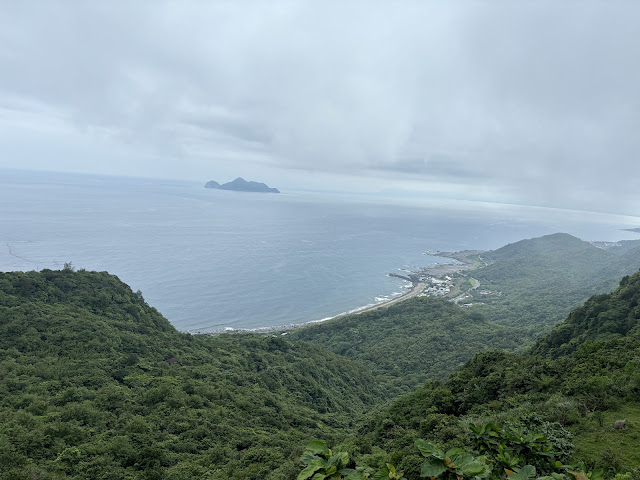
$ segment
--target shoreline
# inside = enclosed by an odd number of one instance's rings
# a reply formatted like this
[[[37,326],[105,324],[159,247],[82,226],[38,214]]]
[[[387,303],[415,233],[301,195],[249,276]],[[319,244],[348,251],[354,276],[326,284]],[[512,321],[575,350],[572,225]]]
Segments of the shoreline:
[[[412,298],[418,295],[422,290],[426,284],[421,282],[412,286],[411,290],[399,296],[374,305],[359,307],[348,312],[341,313],[337,315],[318,320],[313,320],[306,322],[295,324],[264,327],[250,328],[239,328],[235,329],[228,327],[224,330],[206,333],[202,333],[202,335],[240,334],[243,333],[272,333],[281,332],[285,333],[288,331],[306,327],[312,325],[323,323],[336,319],[352,315],[357,315],[380,308],[389,306],[392,304]]]
[[[280,333],[284,336],[289,331],[345,317],[351,315],[359,315],[363,313],[390,306],[396,303],[417,297],[428,283],[419,279],[425,275],[437,277],[475,268],[475,263],[467,258],[484,252],[480,250],[465,250],[453,252],[437,252],[429,255],[436,257],[449,258],[458,263],[444,263],[420,268],[418,272],[410,272],[407,276],[391,273],[386,275],[412,282],[412,287],[408,292],[396,297],[377,304],[362,307],[330,317],[296,324],[251,328],[240,328],[236,329],[228,327],[224,330],[201,334],[206,335],[236,334],[247,333]]]
[[[332,318],[340,318],[347,315],[357,315],[380,308],[389,306],[395,303],[397,303],[414,297],[421,293],[426,285],[423,281],[413,285],[411,290],[404,294],[400,296],[390,299],[378,304],[367,307],[352,313],[348,313],[342,314]]]

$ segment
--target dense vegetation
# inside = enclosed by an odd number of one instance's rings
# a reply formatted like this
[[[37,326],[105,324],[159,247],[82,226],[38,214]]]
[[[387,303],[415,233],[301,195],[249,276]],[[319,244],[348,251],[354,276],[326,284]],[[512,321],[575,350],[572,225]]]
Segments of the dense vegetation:
[[[514,353],[526,328],[516,322],[487,320],[487,316],[437,299],[419,298],[383,309],[345,318],[288,334],[197,336],[179,333],[152,306],[112,275],[68,269],[61,271],[0,273],[0,479],[150,478],[182,479],[407,478],[435,477],[454,480],[460,477],[525,480],[546,474],[546,480],[571,479],[572,473],[603,468],[606,478],[621,474],[618,480],[640,480],[640,272],[623,278],[615,292],[595,295],[524,353]],[[566,285],[578,285],[593,265],[603,272],[629,268],[636,257],[635,245],[604,254],[618,260],[601,267],[599,254],[567,237],[552,236],[566,253],[567,241],[585,253],[573,274],[567,274]],[[489,260],[494,272],[513,258],[513,269],[536,242],[511,246]],[[542,282],[544,272],[524,262],[532,275],[531,288]],[[562,273],[548,263],[550,283]],[[427,378],[432,379],[403,396],[399,393]]]
[[[520,241],[481,255],[488,265],[472,272],[473,277],[479,280],[484,290],[490,290],[493,294],[475,298],[485,305],[475,305],[474,310],[484,315],[492,321],[506,325],[519,327],[528,342],[532,341],[565,317],[570,311],[580,305],[593,294],[611,292],[622,276],[631,274],[640,269],[640,247],[634,242],[607,251],[567,234],[559,233],[538,238]]]
[[[290,332],[291,337],[312,342],[336,353],[361,362],[395,386],[414,387],[428,379],[444,378],[461,366],[475,353],[491,347],[496,348],[514,349],[521,345],[517,328],[504,326],[487,321],[484,316],[461,308],[445,300],[423,297],[412,299],[384,308],[330,321]]]
[[[601,342],[629,340],[635,338],[636,331],[640,317],[640,278],[637,274],[631,277],[627,276],[623,277],[618,288],[612,294],[595,295],[582,306],[570,313],[567,319],[555,327],[550,334],[539,340],[531,352],[557,358],[576,351],[587,342],[596,345]],[[634,333],[625,339],[630,332]]]
[[[522,432],[519,437],[542,435],[555,453],[551,458],[562,462],[571,459],[584,461],[589,468],[603,468],[608,475],[627,471],[640,479],[640,271],[630,277],[626,277],[612,294],[595,296],[541,340],[529,351],[521,355],[498,351],[480,352],[445,382],[430,382],[415,391],[400,398],[361,429],[358,436],[343,445],[363,466],[382,461],[391,462],[409,478],[417,478],[422,460],[414,445],[416,438],[425,438],[445,448],[460,447],[478,455],[483,451],[478,442],[478,434],[493,430]],[[538,463],[539,472],[551,473],[553,465],[547,457],[543,465]],[[618,429],[614,428],[614,420],[619,420]]]
[[[314,436],[330,439],[343,435],[357,416],[383,396],[371,374],[346,359],[307,344],[291,343],[279,338],[241,335],[210,337],[180,334],[154,309],[147,306],[141,295],[106,273],[66,271],[54,271],[0,274],[0,478],[239,478],[289,478],[295,470],[299,451],[291,452]]]

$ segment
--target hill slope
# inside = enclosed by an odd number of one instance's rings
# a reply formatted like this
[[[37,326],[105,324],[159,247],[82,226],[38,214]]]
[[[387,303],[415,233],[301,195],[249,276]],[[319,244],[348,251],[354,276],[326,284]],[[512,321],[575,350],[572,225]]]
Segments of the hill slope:
[[[608,341],[621,339],[631,332],[636,333],[640,319],[640,274],[625,276],[616,290],[610,294],[593,296],[581,307],[573,311],[566,320],[558,325],[547,335],[538,341],[532,350],[533,354],[547,355],[557,357],[575,352],[580,346],[586,342]]]
[[[343,445],[361,465],[381,466],[388,460],[417,479],[421,458],[415,453],[414,438],[424,437],[442,446],[475,447],[468,434],[468,423],[493,423],[549,436],[564,459],[579,459],[620,473],[640,466],[637,442],[640,432],[640,272],[625,278],[614,293],[594,296],[523,355],[492,350],[474,355],[446,381],[433,381],[404,396],[377,415],[371,414],[400,386],[407,388],[426,378],[441,378],[488,345],[516,348],[525,329],[490,322],[477,311],[463,309],[441,300],[422,298],[293,332],[288,337],[239,335],[208,337],[178,333],[159,313],[115,277],[102,272],[47,271],[0,274],[0,478],[131,478],[290,479],[300,471],[297,460],[305,443],[319,437],[332,444],[350,434],[354,436]],[[556,254],[564,255],[566,242],[596,263],[599,255],[570,238],[558,236]],[[528,257],[533,242],[504,250],[504,262]],[[613,430],[613,420],[627,420],[626,429]],[[615,258],[633,261],[632,248]],[[538,260],[555,249],[540,250]],[[337,352],[367,364],[369,369]],[[313,339],[315,345],[300,340]]]
[[[531,341],[547,331],[564,317],[594,294],[607,292],[614,288],[622,276],[632,274],[640,268],[640,249],[634,248],[621,255],[603,249],[566,234],[560,233],[517,242],[481,255],[488,265],[469,273],[480,282],[483,290],[492,292],[483,296],[474,295],[474,309],[496,323],[523,328],[523,333]]]
[[[384,460],[395,462],[397,467],[406,470],[408,478],[416,478],[420,462],[412,441],[419,436],[446,447],[458,446],[471,450],[477,447],[469,435],[469,423],[484,425],[488,422],[546,435],[569,459],[585,461],[590,468],[601,467],[608,471],[608,475],[640,468],[640,451],[637,447],[640,428],[640,271],[632,276],[625,278],[613,293],[592,297],[524,355],[495,351],[479,353],[445,382],[431,382],[415,391],[400,398],[363,428],[359,437],[348,443],[353,451],[361,453],[362,463],[366,464],[372,444],[379,446],[388,453]],[[613,428],[614,420],[625,420],[625,426],[620,430]]]
[[[289,342],[280,337],[234,336],[203,337],[178,333],[159,313],[115,277],[104,273],[67,271],[0,273],[0,478],[261,478],[289,478],[295,472],[298,453],[292,451],[317,436],[333,438],[344,433],[359,415],[382,397],[373,377],[364,368],[313,345]]]
[[[315,343],[336,353],[361,362],[380,375],[386,376],[396,384],[413,387],[430,378],[444,378],[461,366],[475,353],[491,347],[515,349],[519,346],[519,332],[515,329],[489,322],[482,316],[463,309],[445,300],[424,297],[412,299],[384,308],[332,320],[292,331],[290,337]]]

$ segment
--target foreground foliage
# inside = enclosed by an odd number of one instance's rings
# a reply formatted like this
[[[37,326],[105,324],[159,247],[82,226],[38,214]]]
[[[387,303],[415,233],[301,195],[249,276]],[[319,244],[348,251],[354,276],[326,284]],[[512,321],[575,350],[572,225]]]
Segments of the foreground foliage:
[[[460,480],[467,478],[499,480],[603,480],[603,470],[586,472],[584,464],[566,465],[559,461],[553,461],[551,452],[537,448],[530,452],[537,464],[542,460],[545,465],[542,469],[537,469],[534,465],[526,464],[522,457],[510,457],[505,461],[505,455],[513,449],[501,442],[495,442],[502,447],[497,451],[491,451],[489,456],[484,455],[476,457],[462,448],[451,448],[445,452],[432,443],[422,439],[418,439],[413,443],[424,459],[421,463],[419,477],[446,480]],[[350,458],[347,452],[333,453],[322,441],[314,441],[309,444],[300,460],[304,467],[297,477],[297,480],[320,480],[329,479],[362,480],[368,479],[381,480],[387,479],[406,480],[404,473],[388,463],[376,471],[368,467],[353,466],[349,469]],[[538,440],[547,441],[541,434],[531,434]],[[486,432],[497,432],[495,425]]]

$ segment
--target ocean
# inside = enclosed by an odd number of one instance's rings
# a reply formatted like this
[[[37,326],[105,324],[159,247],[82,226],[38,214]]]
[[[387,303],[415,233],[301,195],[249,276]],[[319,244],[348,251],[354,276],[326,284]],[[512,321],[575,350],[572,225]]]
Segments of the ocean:
[[[398,199],[312,192],[285,192],[278,194],[262,194],[204,189],[203,182],[194,182],[8,170],[0,170],[0,271],[58,269],[69,261],[77,268],[110,272],[137,290],[179,330],[196,333],[281,326],[321,320],[379,303],[406,292],[407,282],[386,275],[450,261],[425,252],[471,249],[494,249],[511,242],[561,231],[589,240],[637,239],[638,235],[620,229],[640,226],[638,217],[508,205],[440,200]]]

